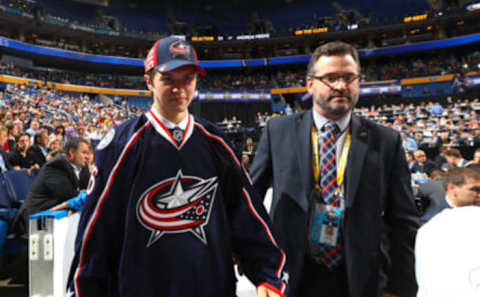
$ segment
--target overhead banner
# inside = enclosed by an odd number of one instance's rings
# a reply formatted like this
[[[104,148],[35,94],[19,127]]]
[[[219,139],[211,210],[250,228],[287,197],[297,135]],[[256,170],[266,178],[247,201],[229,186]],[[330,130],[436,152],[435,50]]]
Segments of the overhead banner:
[[[469,88],[476,87],[480,86],[480,76],[469,76],[464,78],[464,83],[465,87]]]
[[[402,89],[401,85],[399,81],[396,81],[396,82],[388,84],[363,85],[361,85],[360,92],[360,96],[380,95],[381,94],[400,94],[402,90]]]
[[[270,93],[245,91],[246,92],[229,92],[221,91],[203,92],[201,91],[196,94],[195,98],[201,101],[230,101],[234,102],[243,101],[247,102],[258,101],[268,101],[272,99]]]
[[[360,85],[360,96],[365,96],[385,94],[400,94],[402,89],[401,86],[400,81],[396,80],[391,80],[387,82],[381,82],[367,83]],[[304,87],[298,87],[296,88],[292,88],[272,89],[271,92],[272,95],[287,94],[291,94],[304,93],[308,90]]]

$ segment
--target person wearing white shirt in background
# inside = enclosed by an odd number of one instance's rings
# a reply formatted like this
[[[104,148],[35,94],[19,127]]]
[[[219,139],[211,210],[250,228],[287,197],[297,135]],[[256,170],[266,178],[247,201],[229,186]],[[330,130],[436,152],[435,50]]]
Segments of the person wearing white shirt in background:
[[[480,297],[480,238],[479,234],[480,220],[480,172],[467,168],[456,168],[450,170],[443,178],[445,187],[447,192],[446,197],[447,201],[454,208],[444,210],[434,217],[419,229],[416,240],[415,252],[416,260],[416,276],[419,288],[417,297]]]

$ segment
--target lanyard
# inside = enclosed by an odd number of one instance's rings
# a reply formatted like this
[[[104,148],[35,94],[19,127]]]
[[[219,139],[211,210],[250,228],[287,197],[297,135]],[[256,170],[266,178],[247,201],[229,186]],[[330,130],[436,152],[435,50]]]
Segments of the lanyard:
[[[351,142],[351,138],[350,129],[348,129],[343,144],[337,172],[337,187],[338,185],[337,191],[340,191],[341,186],[343,183],[344,179],[347,160]],[[313,125],[312,130],[312,150],[313,154],[312,159],[312,165],[315,182],[315,188],[320,191],[320,186],[319,177],[320,173],[319,164],[319,154],[318,133],[315,125]]]

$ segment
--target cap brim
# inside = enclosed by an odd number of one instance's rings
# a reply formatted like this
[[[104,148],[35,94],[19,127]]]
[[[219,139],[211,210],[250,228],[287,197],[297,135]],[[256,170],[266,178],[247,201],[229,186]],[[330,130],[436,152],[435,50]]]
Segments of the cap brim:
[[[198,74],[202,75],[200,76],[205,76],[206,74],[205,70],[196,64],[190,61],[180,60],[172,60],[167,63],[160,65],[157,66],[153,69],[163,72],[168,72],[184,66],[194,66],[196,69]]]

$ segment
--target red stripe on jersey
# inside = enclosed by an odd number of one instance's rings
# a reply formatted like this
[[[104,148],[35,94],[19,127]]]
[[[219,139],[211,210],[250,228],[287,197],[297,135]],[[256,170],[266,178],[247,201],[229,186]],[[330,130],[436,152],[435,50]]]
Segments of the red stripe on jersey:
[[[201,129],[204,134],[208,137],[220,142],[229,153],[234,161],[242,170],[244,174],[247,178],[250,184],[253,185],[253,183],[247,171],[243,167],[237,158],[233,151],[221,137],[214,135],[206,130],[201,124],[197,123],[194,125]]]
[[[82,297],[79,289],[79,279],[82,268],[84,264],[85,258],[85,250],[88,243],[89,237],[93,227],[98,217],[99,213],[108,194],[111,186],[117,173],[120,166],[124,160],[127,154],[135,142],[139,137],[146,129],[150,124],[148,120],[140,130],[135,133],[129,141],[122,152],[117,162],[114,166],[107,181],[106,186],[101,195],[98,201],[94,211],[87,225],[82,242],[82,245],[80,251],[80,259],[79,264],[76,271],[74,279],[76,295],[78,297]]]
[[[270,230],[265,222],[260,216],[257,212],[251,201],[251,199],[248,193],[245,189],[241,189],[243,190],[244,197],[246,198],[248,206],[250,211],[259,222],[261,223],[264,228],[269,239],[275,247],[276,247],[281,251],[281,255],[282,255],[280,264],[276,271],[277,278],[278,277],[279,277],[285,263],[285,257],[286,259],[284,252],[280,249],[272,235]]]
[[[205,129],[202,125],[196,122],[195,125],[196,126],[200,129],[201,129],[204,134],[208,137],[213,139],[220,143],[229,153],[234,161],[237,165],[239,167],[241,167],[241,164],[235,155],[233,151],[222,138],[213,134],[212,134]]]

